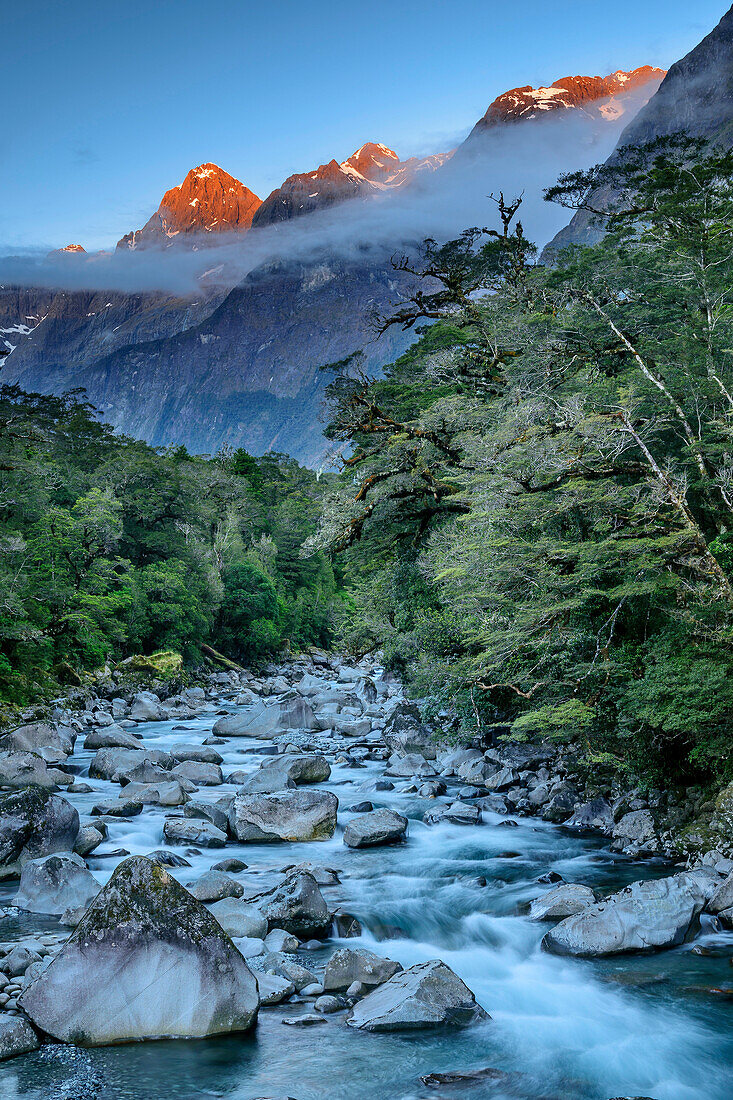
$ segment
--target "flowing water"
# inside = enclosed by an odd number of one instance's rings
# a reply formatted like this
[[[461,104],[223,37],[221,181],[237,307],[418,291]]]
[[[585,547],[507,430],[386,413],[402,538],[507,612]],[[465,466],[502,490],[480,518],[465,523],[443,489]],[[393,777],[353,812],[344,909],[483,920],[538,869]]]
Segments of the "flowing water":
[[[413,1100],[429,1096],[540,1100],[597,1100],[625,1096],[673,1100],[729,1100],[733,1095],[733,1000],[709,991],[732,982],[733,935],[703,931],[696,941],[711,951],[697,956],[689,945],[654,955],[588,962],[556,958],[540,951],[544,926],[526,919],[527,903],[542,891],[536,880],[548,871],[609,891],[633,879],[668,873],[663,866],[633,864],[612,855],[597,839],[573,835],[536,819],[520,819],[516,829],[488,813],[482,826],[424,825],[420,818],[430,804],[411,794],[361,792],[360,786],[382,772],[378,763],[357,769],[336,765],[327,784],[340,798],[339,828],[330,842],[294,845],[235,845],[186,856],[192,867],[172,871],[185,884],[226,856],[242,857],[257,882],[286,866],[306,860],[340,870],[341,885],[322,889],[329,902],[356,914],[365,929],[361,940],[331,941],[318,951],[300,953],[305,966],[320,971],[336,946],[361,944],[406,965],[438,957],[465,979],[492,1020],[460,1032],[377,1035],[351,1031],[340,1013],[307,1030],[283,1026],[282,1019],[302,1010],[287,1004],[264,1009],[252,1034],[207,1040],[150,1042],[84,1051],[54,1046],[0,1065],[0,1098],[8,1100],[190,1100],[294,1097],[298,1100]],[[409,841],[403,847],[353,851],[342,845],[342,828],[350,816],[345,807],[364,798],[396,808],[410,818]],[[164,809],[151,807],[135,818],[114,823],[101,850],[144,854],[163,846]],[[138,727],[150,747],[166,749],[175,741],[201,742],[211,733],[212,716],[179,723],[154,723]],[[432,1090],[420,1082],[421,1074],[486,1068],[505,1072],[494,1080]],[[218,747],[227,765],[256,770],[263,745],[238,738]],[[56,922],[22,915],[2,923],[4,939],[58,926]],[[69,796],[83,814],[103,795],[117,796],[119,786],[94,779],[95,794]],[[120,860],[92,854],[87,862],[102,884]],[[71,761],[85,778],[92,753],[80,750]],[[216,799],[234,788],[203,788],[196,797]],[[0,899],[8,903],[15,888],[5,883]]]

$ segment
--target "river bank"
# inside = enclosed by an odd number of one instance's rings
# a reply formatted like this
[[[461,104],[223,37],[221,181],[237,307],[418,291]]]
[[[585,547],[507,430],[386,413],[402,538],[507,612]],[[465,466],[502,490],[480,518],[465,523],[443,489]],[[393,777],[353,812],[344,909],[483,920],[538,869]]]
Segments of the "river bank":
[[[352,1097],[454,1095],[525,1097],[647,1095],[665,1099],[730,1094],[730,1010],[724,993],[733,943],[724,918],[705,911],[731,871],[722,853],[706,856],[706,870],[689,880],[629,834],[632,822],[655,808],[602,800],[611,808],[581,802],[569,764],[547,747],[507,746],[484,753],[436,745],[395,682],[367,663],[356,669],[321,656],[268,669],[265,677],[223,671],[176,697],[114,696],[66,718],[76,736],[72,753],[64,754],[63,722],[55,744],[40,746],[32,774],[61,771],[63,797],[80,814],[83,866],[71,871],[48,916],[48,882],[20,881],[21,900],[37,912],[12,908],[20,883],[11,877],[0,887],[6,914],[0,926],[5,960],[21,944],[36,970],[9,975],[2,995],[7,1019],[21,1021],[24,990],[54,956],[95,892],[130,858],[165,850],[166,873],[198,895],[231,931],[261,987],[285,990],[280,1003],[260,1006],[257,1030],[236,1036],[82,1049],[50,1045],[0,1066],[0,1082],[10,1095],[77,1097],[158,1097],[163,1074],[170,1097],[216,1096]],[[465,1027],[374,1032],[358,1025],[369,1017],[369,982],[334,987],[332,956],[339,951],[369,951],[409,969],[439,958],[465,985],[491,1020],[470,1008]],[[611,895],[637,879],[674,883],[676,907],[656,933],[673,946],[654,954],[598,952],[593,959],[561,957],[547,935],[596,908],[596,898]],[[277,918],[287,925],[297,909],[296,944],[262,915],[288,880],[291,896]],[[396,844],[352,847],[355,838],[383,838],[384,814],[405,839]],[[631,931],[643,927],[646,899],[632,899]],[[377,965],[368,957],[346,957],[351,977]],[[435,1074],[468,1074],[491,1070],[473,1082],[449,1081]],[[279,790],[295,800],[289,809],[271,808]],[[241,908],[260,911],[260,926],[245,925]],[[612,835],[587,831],[593,814]],[[325,819],[313,826],[312,804],[324,806]],[[549,898],[555,920],[537,920]],[[329,799],[338,800],[332,828]]]

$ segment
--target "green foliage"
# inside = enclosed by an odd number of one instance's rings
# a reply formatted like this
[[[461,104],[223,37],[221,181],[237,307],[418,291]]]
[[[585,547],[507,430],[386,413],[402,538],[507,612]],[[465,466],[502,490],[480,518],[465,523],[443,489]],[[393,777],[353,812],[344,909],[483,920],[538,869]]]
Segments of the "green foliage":
[[[338,600],[338,583],[324,553],[303,556],[302,545],[316,527],[321,497],[329,484],[282,454],[255,458],[240,449],[209,459],[189,455],[185,448],[160,451],[113,433],[75,393],[61,398],[29,394],[8,386],[0,387],[0,699],[20,704],[57,690],[58,683],[79,680],[75,670],[95,667],[136,654],[144,661],[165,650],[182,655],[188,663],[201,662],[201,644],[208,643],[234,657],[253,659],[276,653],[283,645],[328,644],[334,605]]]
[[[733,776],[730,744],[733,649],[733,289],[733,158],[684,139],[668,139],[620,157],[613,165],[563,179],[547,196],[572,208],[593,207],[597,191],[618,196],[600,245],[566,252],[551,269],[532,264],[532,251],[512,221],[517,207],[500,201],[502,229],[487,236],[473,230],[440,252],[428,241],[423,258],[406,267],[429,276],[429,288],[384,322],[415,328],[420,338],[378,381],[353,379],[333,385],[330,436],[350,447],[341,480],[326,497],[320,531],[310,544],[338,553],[349,588],[349,609],[340,622],[340,637],[357,652],[379,647],[433,708],[452,707],[467,734],[559,737],[577,741],[587,763],[602,769],[616,762],[659,780],[701,783]]]

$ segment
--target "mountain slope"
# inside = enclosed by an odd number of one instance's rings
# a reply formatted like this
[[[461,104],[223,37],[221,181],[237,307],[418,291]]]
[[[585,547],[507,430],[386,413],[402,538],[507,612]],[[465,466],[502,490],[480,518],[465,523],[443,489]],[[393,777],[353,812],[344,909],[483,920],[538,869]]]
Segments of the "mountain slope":
[[[636,146],[682,131],[694,136],[701,137],[727,148],[733,147],[733,8],[731,8],[716,27],[693,50],[672,66],[656,93],[623,131],[610,162],[617,162],[619,150],[628,145]],[[578,211],[567,227],[556,236],[545,251],[544,258],[549,260],[553,253],[572,244],[591,244],[600,239],[604,230],[587,211]],[[598,209],[613,202],[614,196],[609,192],[597,192],[592,198]]]

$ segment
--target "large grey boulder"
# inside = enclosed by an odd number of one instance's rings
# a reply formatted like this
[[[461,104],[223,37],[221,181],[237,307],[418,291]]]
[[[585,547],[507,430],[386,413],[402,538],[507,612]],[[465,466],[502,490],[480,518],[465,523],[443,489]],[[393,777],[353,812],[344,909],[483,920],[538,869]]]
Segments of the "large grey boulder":
[[[97,750],[103,748],[121,748],[135,750],[142,748],[140,738],[134,736],[133,733],[115,724],[104,728],[96,729],[87,734],[84,743],[84,748],[90,750]]]
[[[488,1018],[483,1009],[478,1005],[472,992],[448,966],[439,959],[417,964],[398,973],[356,1004],[349,1014],[347,1021],[349,1027],[373,1032],[409,1030],[442,1027],[461,1028]]]
[[[417,752],[427,759],[435,759],[437,751],[436,741],[433,732],[422,720],[419,708],[413,703],[405,702],[397,705],[384,729],[384,739],[388,747],[394,752],[400,755]]]
[[[73,751],[76,733],[71,727],[52,722],[39,721],[21,726],[0,737],[0,748],[4,750],[36,753],[49,764],[62,764]]]
[[[241,842],[312,841],[326,840],[333,836],[337,817],[338,799],[330,792],[318,790],[296,790],[281,791],[269,794],[238,794],[234,799],[229,814],[230,829],[234,837]]]
[[[28,787],[0,798],[0,878],[17,875],[26,861],[62,851],[71,851],[77,839],[80,825],[78,812],[66,799],[59,795],[36,787]]]
[[[222,784],[223,780],[221,768],[215,763],[188,760],[180,762],[173,767],[171,775],[191,782],[199,786],[217,786]]]
[[[374,987],[387,981],[402,969],[399,963],[377,955],[365,949],[351,949],[345,948],[337,951],[328,962],[324,975],[323,986],[326,991],[346,991],[353,982],[359,982],[368,987]]]
[[[155,693],[144,691],[136,694],[133,698],[129,714],[130,718],[135,720],[144,722],[165,720],[168,716],[164,708],[161,706],[159,697]]]
[[[181,806],[188,801],[188,795],[179,782],[171,779],[167,773],[162,773],[167,777],[164,781],[149,783],[132,782],[124,787],[124,798],[145,805],[157,805],[169,807]]]
[[[5,750],[0,752],[0,786],[16,790],[31,786],[37,786],[47,790],[55,790],[62,786],[67,786],[74,782],[75,777],[59,768],[50,766],[38,755],[31,752]]]
[[[211,746],[177,742],[170,747],[169,753],[172,759],[177,763],[188,761],[221,765],[223,759],[221,755]]]
[[[313,876],[308,873],[296,871],[288,875],[275,889],[256,899],[256,904],[266,919],[269,931],[280,929],[302,938],[319,937],[327,933],[330,927],[331,918],[330,911]]]
[[[613,839],[624,845],[647,845],[656,841],[657,832],[653,816],[649,810],[635,810],[624,815],[613,828]]]
[[[104,779],[119,782],[124,778],[131,782],[130,775],[137,766],[147,761],[151,764],[161,766],[170,764],[170,757],[160,750],[142,749],[101,748],[97,752],[90,763],[89,770],[90,777]],[[139,778],[141,773],[135,772],[135,778]]]
[[[68,909],[76,909],[86,906],[99,892],[100,886],[80,856],[74,853],[57,853],[26,862],[22,870],[19,889],[13,901],[17,907],[30,912],[61,916]]]
[[[548,920],[562,920],[577,914],[596,901],[595,893],[591,888],[578,884],[561,884],[530,904],[530,919],[537,921]]]
[[[368,847],[398,843],[405,839],[408,823],[407,818],[389,809],[380,809],[354,817],[347,825],[344,831],[343,842],[349,847],[358,849]]]
[[[260,766],[242,785],[242,793],[271,793],[287,789],[291,789],[295,786],[323,782],[330,778],[331,770],[325,757],[318,754],[283,754],[266,759]]]
[[[35,1026],[60,1041],[90,1046],[153,1038],[193,1038],[245,1030],[254,1024],[259,1004],[256,981],[246,963],[213,916],[162,867],[143,857],[130,857],[118,867],[66,944],[40,977],[23,991],[18,1001]]]
[[[715,891],[712,896],[706,907],[711,913],[718,914],[733,907],[733,871]]]
[[[302,696],[295,696],[289,699],[268,703],[262,700],[244,712],[232,716],[219,719],[213,727],[213,733],[217,736],[238,736],[269,739],[288,730],[301,729],[312,730],[318,728],[312,708]]]
[[[706,898],[706,888],[694,873],[685,872],[662,879],[636,882],[600,902],[586,907],[579,913],[564,920],[546,934],[542,942],[544,948],[557,954],[592,957],[670,947],[682,942],[702,909]]]
[[[567,828],[588,829],[599,829],[605,831],[611,831],[614,823],[612,807],[606,799],[599,797],[575,807],[573,814],[564,824]]]
[[[37,1050],[40,1045],[37,1035],[26,1019],[20,1016],[13,1016],[6,1013],[0,1013],[0,1061],[5,1060]]]

